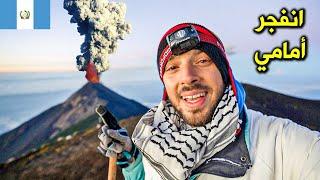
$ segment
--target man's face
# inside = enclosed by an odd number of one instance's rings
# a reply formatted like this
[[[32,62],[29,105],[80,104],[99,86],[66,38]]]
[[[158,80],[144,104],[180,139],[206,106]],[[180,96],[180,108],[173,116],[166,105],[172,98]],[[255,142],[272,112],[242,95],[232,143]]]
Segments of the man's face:
[[[187,123],[192,126],[200,126],[205,124],[210,121],[214,110],[224,91],[224,84],[220,72],[208,55],[200,50],[194,49],[180,55],[176,56],[169,60],[165,68],[163,79],[164,83],[169,99],[174,107],[186,122]]]

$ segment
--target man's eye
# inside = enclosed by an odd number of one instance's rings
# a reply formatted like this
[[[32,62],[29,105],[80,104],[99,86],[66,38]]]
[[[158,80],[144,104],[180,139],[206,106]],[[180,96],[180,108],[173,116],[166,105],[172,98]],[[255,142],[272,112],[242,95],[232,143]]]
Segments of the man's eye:
[[[178,66],[169,66],[168,69],[167,67],[165,71],[172,71],[178,68],[176,67]]]
[[[210,60],[208,59],[202,59],[198,61],[197,64],[205,64],[210,63]]]

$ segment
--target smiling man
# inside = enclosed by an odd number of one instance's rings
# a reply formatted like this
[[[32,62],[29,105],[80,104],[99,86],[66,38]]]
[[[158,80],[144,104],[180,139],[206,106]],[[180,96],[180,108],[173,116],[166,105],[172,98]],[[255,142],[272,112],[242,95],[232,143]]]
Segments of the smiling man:
[[[159,75],[165,87],[162,99],[159,105],[149,110],[141,119],[135,128],[132,138],[133,144],[128,136],[125,129],[117,130],[110,130],[107,126],[103,126],[99,138],[101,142],[98,148],[103,154],[110,157],[118,154],[118,163],[123,169],[123,173],[126,179],[263,179],[320,179],[320,133],[298,125],[287,119],[264,115],[259,112],[247,109],[245,105],[245,93],[243,87],[234,78],[222,43],[214,33],[201,25],[189,23],[183,23],[175,26],[168,30],[162,38],[159,45],[157,59]]]
[[[163,79],[170,101],[185,122],[192,126],[201,126],[206,124],[211,119],[213,111],[221,97],[225,86],[221,75],[218,69],[209,56],[205,52],[195,49],[176,57],[172,56],[165,68]]]

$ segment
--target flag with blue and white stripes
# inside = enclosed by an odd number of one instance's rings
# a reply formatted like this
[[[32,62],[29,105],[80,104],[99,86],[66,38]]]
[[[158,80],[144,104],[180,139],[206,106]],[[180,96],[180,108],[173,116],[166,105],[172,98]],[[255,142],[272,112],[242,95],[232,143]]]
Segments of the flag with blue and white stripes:
[[[50,0],[0,0],[0,29],[50,29]]]

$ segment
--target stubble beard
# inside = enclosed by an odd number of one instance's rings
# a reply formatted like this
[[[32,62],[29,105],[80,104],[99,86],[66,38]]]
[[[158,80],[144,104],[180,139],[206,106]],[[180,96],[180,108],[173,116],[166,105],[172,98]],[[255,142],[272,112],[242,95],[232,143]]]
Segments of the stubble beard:
[[[207,110],[197,109],[185,112],[180,108],[176,107],[173,105],[176,108],[177,112],[182,118],[186,123],[193,127],[196,127],[203,126],[212,120],[213,113],[215,108],[215,106],[211,106],[211,108]]]
[[[171,101],[172,105],[175,109],[181,118],[189,125],[193,127],[196,127],[203,126],[212,120],[212,117],[215,110],[223,95],[223,90],[219,92],[217,92],[216,99],[211,100],[211,102],[209,102],[209,105],[202,109],[198,108],[190,110],[185,110],[177,104],[177,101]],[[213,93],[213,90],[209,87],[201,86],[203,87],[209,92]],[[177,93],[176,98],[180,98],[179,93],[178,95]],[[194,89],[196,88],[191,88]]]

